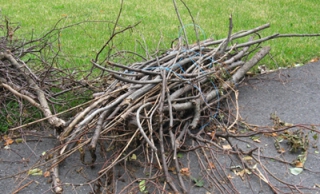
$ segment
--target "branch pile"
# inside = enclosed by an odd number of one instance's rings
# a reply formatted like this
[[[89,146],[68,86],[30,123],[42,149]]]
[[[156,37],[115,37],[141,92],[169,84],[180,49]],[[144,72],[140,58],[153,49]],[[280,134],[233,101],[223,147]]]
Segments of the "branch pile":
[[[139,145],[134,150],[142,147],[147,150],[150,158],[156,158],[157,164],[162,169],[168,183],[175,192],[179,190],[169,174],[168,168],[169,164],[166,155],[172,155],[175,167],[179,172],[181,168],[177,160],[177,152],[184,145],[188,135],[193,136],[193,130],[202,129],[211,125],[216,125],[221,122],[217,117],[219,113],[219,103],[233,91],[235,86],[253,66],[269,52],[270,48],[253,46],[255,48],[249,49],[253,45],[261,42],[265,39],[254,41],[250,38],[249,42],[242,44],[229,44],[232,40],[249,35],[269,26],[265,25],[249,31],[237,33],[225,39],[216,41],[209,40],[193,45],[182,45],[180,40],[176,47],[167,51],[162,55],[144,62],[136,63],[127,66],[109,61],[104,67],[92,61],[93,65],[112,76],[113,81],[104,92],[95,95],[95,101],[76,116],[66,127],[60,136],[60,140],[66,143],[60,151],[60,156],[68,155],[85,146],[89,146],[92,158],[91,164],[95,162],[97,143],[99,139],[113,139],[120,154],[116,157],[104,168],[100,170],[100,175],[105,174],[112,170],[114,166],[125,159],[128,155],[129,147],[134,144],[133,142],[139,140]],[[259,50],[248,60],[248,55],[253,50]],[[67,150],[68,144],[78,142],[73,148]],[[180,185],[184,185],[180,174],[178,173]],[[228,129],[237,123],[236,119],[231,126],[227,126]],[[84,151],[82,154],[83,163],[89,164],[84,161]],[[185,193],[187,188],[182,187]]]
[[[58,94],[82,87],[93,88],[92,84],[96,82],[70,80],[70,76],[63,74],[60,70],[53,68],[53,62],[58,54],[57,51],[45,71],[34,73],[21,58],[20,52],[16,49],[7,49],[7,39],[2,39],[0,57],[0,84],[1,90],[8,91],[15,96],[28,102],[42,112],[51,125],[60,131],[57,137],[62,144],[55,149],[52,158],[48,158],[52,163],[52,172],[54,188],[56,193],[62,192],[58,169],[59,163],[75,152],[79,150],[81,161],[87,165],[94,165],[97,158],[96,150],[99,144],[102,151],[105,143],[114,148],[113,153],[106,161],[99,173],[98,180],[102,177],[108,179],[109,175],[114,173],[114,168],[138,150],[143,151],[150,181],[162,176],[176,194],[180,191],[187,192],[184,177],[189,174],[178,160],[177,153],[188,148],[188,139],[195,139],[202,149],[207,143],[214,146],[221,151],[225,150],[221,146],[211,141],[214,137],[213,132],[219,137],[225,137],[230,135],[229,131],[239,124],[238,114],[232,118],[220,111],[220,104],[234,92],[237,98],[236,85],[243,79],[246,73],[264,57],[269,53],[270,47],[261,47],[260,43],[274,38],[290,36],[276,34],[263,38],[254,39],[253,35],[270,26],[267,24],[253,29],[232,34],[232,21],[230,17],[229,33],[226,38],[219,40],[207,40],[190,45],[184,44],[185,40],[181,36],[176,42],[174,46],[161,55],[143,62],[139,62],[128,65],[119,64],[108,60],[100,64],[96,61],[92,61],[93,68],[97,68],[107,75],[109,84],[105,88],[102,83],[93,90],[101,92],[94,94],[94,99],[88,102],[84,108],[73,117],[65,121],[52,113],[52,99],[56,94],[52,94],[52,88],[57,88],[59,84],[61,90]],[[207,181],[223,193],[227,186],[214,182],[219,179],[210,177]],[[208,160],[207,151],[202,151],[203,157],[199,157],[200,163]],[[113,176],[98,186],[107,185],[115,181]],[[85,158],[86,148],[90,151],[91,161],[87,162]],[[236,39],[247,37],[248,42],[242,43],[235,43]],[[64,77],[58,80],[52,79],[56,72]],[[60,80],[67,79],[72,83],[67,86]],[[170,173],[172,165],[178,173],[174,174]],[[47,40],[45,46],[40,47],[39,52],[49,45]],[[34,47],[28,50],[22,50],[27,52],[34,51]],[[225,179],[227,175],[219,175],[221,179]],[[227,191],[236,191],[233,187]],[[214,171],[205,171],[210,174]],[[59,31],[55,28],[52,32]],[[26,44],[19,47],[25,48]],[[214,154],[210,152],[212,159]],[[227,178],[227,184],[231,181]],[[177,180],[173,179],[175,175]]]
[[[84,73],[79,70],[65,69],[61,69],[56,66],[62,58],[60,55],[60,47],[55,46],[59,41],[59,33],[64,29],[72,27],[73,25],[60,28],[57,25],[63,20],[59,20],[52,29],[39,38],[31,38],[30,40],[18,39],[15,34],[19,27],[14,27],[6,17],[4,28],[2,28],[4,36],[0,37],[0,87],[6,89],[1,91],[0,98],[2,111],[6,110],[6,103],[16,101],[18,105],[19,118],[12,118],[15,123],[22,125],[25,123],[20,121],[22,117],[35,117],[31,114],[23,115],[30,110],[30,106],[34,107],[44,115],[51,125],[58,128],[66,125],[64,120],[54,116],[52,112],[56,112],[55,105],[63,105],[67,103],[64,99],[58,98],[67,93],[80,94],[82,88],[87,88],[87,91],[96,91],[96,88],[93,86],[96,80],[87,81],[87,76],[80,80],[75,79],[79,73]]]

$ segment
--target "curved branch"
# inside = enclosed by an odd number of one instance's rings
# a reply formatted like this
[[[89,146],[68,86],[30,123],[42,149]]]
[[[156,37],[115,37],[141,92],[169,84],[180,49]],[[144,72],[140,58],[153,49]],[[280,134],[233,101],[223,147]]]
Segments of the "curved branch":
[[[144,108],[150,105],[151,105],[153,104],[149,102],[143,105],[137,110],[136,117],[138,127],[140,131],[140,132],[146,141],[154,151],[157,151],[157,148],[155,146],[149,139],[145,133],[141,125],[140,120],[140,111]]]

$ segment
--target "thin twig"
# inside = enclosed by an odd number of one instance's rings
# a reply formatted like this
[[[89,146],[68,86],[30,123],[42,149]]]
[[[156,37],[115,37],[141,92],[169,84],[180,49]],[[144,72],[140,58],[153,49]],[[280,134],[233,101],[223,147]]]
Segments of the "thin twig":
[[[140,132],[146,141],[154,151],[157,151],[157,148],[155,146],[149,139],[145,133],[141,125],[140,120],[140,111],[144,108],[150,105],[153,105],[149,102],[143,105],[137,110],[136,117],[137,122],[139,130],[140,130]]]
[[[229,17],[229,28],[228,35],[226,39],[223,43],[223,45],[219,51],[217,51],[221,54],[223,54],[225,51],[229,43],[232,39],[231,35],[232,33],[233,26],[232,19],[232,13]]]
[[[185,28],[184,26],[179,12],[178,9],[177,5],[175,0],[173,0],[173,2],[175,10],[176,13],[182,29],[183,31],[184,37],[186,44],[187,50],[189,50],[189,45],[186,30],[185,32]]]

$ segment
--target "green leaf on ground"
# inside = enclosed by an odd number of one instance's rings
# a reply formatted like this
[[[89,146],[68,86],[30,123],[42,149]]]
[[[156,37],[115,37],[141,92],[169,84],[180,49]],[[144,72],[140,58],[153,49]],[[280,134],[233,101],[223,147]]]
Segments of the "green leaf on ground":
[[[204,185],[204,181],[201,179],[192,178],[192,180],[196,183],[194,184],[198,187],[203,187]]]
[[[303,170],[303,168],[290,168],[290,170],[291,174],[295,175],[299,175]]]
[[[139,186],[140,193],[141,192],[145,192],[146,190],[146,182],[147,181],[144,180],[140,181]]]
[[[132,157],[131,155],[130,160],[137,160],[137,158],[136,154],[132,154]]]
[[[317,140],[318,138],[318,134],[317,133],[312,136],[314,140]]]
[[[33,169],[32,169],[28,171],[29,176],[30,175],[37,176],[41,176],[43,173],[41,169],[37,168]]]

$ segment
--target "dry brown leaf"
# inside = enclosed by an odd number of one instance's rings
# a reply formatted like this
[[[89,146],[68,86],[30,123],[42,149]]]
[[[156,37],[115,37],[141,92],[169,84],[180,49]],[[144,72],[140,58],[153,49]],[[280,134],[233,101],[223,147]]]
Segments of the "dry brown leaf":
[[[176,169],[175,167],[170,167],[167,169],[173,173],[173,174],[177,174]]]
[[[214,131],[207,133],[211,138],[211,140],[215,140],[215,131]]]
[[[49,177],[50,176],[50,172],[49,171],[45,171],[43,175],[45,177]]]
[[[295,167],[299,168],[303,168],[304,166],[305,165],[301,162],[296,162],[295,165]]]
[[[244,180],[244,175],[246,174],[246,170],[244,169],[240,171],[235,173],[236,175],[241,177],[242,180]]]
[[[234,177],[233,176],[229,174],[227,177],[229,178],[227,179],[233,179]]]
[[[248,161],[254,159],[250,156],[245,156],[244,155],[243,160]]]
[[[242,170],[236,173],[236,175],[243,177],[245,173],[245,169]]]
[[[224,145],[222,146],[224,150],[231,150],[233,148],[228,144],[226,145]]]
[[[316,62],[319,61],[320,58],[318,57],[316,57],[310,60],[311,64],[312,62]]]
[[[261,143],[260,139],[253,139],[254,142]]]
[[[6,135],[2,138],[5,140],[4,146],[10,145],[14,142],[11,138]]]
[[[215,169],[215,165],[211,162],[209,162],[209,169]]]
[[[180,171],[181,174],[186,176],[190,176],[190,173],[189,168],[181,168]]]
[[[279,148],[281,149],[278,149],[278,153],[282,153],[281,154],[286,152],[287,151],[283,148]]]

